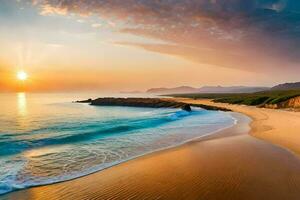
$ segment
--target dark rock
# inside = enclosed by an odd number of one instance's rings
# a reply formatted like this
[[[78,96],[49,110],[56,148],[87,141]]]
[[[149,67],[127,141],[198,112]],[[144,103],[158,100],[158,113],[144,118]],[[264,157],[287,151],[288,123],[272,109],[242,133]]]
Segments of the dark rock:
[[[189,104],[181,102],[173,101],[175,100],[164,98],[166,99],[158,98],[112,98],[108,97],[106,98],[99,98],[94,100],[90,99],[81,101],[75,101],[78,103],[90,103],[91,105],[98,106],[121,106],[138,107],[159,108],[180,108],[183,110],[190,112],[192,111],[191,107],[193,106],[196,107],[200,107],[207,110],[215,110],[230,111],[230,110],[223,108],[213,106],[209,106],[200,104]]]
[[[179,108],[183,107],[186,103],[176,102],[171,100],[167,100],[156,98],[99,98],[91,101],[91,105],[108,106],[121,106],[140,107],[160,108]]]
[[[213,106],[201,104],[191,104],[191,106],[196,107],[197,107],[207,110],[220,111],[229,112],[233,111],[231,109],[223,108],[224,107]]]
[[[193,111],[192,110],[189,104],[186,104],[181,107],[183,111],[184,110],[189,112]]]
[[[91,103],[92,101],[92,99],[90,98],[86,100],[76,101],[76,103]]]

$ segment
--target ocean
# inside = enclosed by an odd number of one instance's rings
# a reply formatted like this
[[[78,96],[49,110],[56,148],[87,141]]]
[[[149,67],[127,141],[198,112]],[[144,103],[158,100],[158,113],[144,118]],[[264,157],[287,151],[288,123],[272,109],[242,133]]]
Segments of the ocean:
[[[108,95],[84,94],[39,94],[18,93],[14,94],[0,94],[1,105],[0,110],[0,194],[32,186],[42,185],[69,180],[89,174],[137,157],[156,151],[176,146],[188,141],[234,125],[236,121],[229,112],[211,111],[195,108],[190,113],[179,109],[167,108],[154,109],[150,108],[114,107],[91,106],[87,104],[72,103],[72,101],[98,97]]]

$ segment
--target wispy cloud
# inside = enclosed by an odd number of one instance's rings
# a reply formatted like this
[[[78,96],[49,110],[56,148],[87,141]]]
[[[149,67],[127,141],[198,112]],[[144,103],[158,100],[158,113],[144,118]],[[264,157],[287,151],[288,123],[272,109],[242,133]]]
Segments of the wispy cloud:
[[[287,63],[290,66],[300,61],[300,23],[300,2],[292,0],[191,0],[163,0],[159,1],[139,0],[92,0],[88,1],[72,0],[35,0],[34,4],[38,6],[41,10],[41,14],[59,14],[64,15],[70,12],[77,13],[83,15],[97,15],[115,26],[114,22],[120,21],[127,26],[120,28],[120,32],[158,39],[162,40],[170,44],[147,44],[123,43],[123,45],[131,45],[151,51],[179,56],[198,62],[236,68],[243,68],[249,70],[260,70],[266,68],[272,68],[279,67]],[[95,24],[91,26],[96,28],[99,26]]]

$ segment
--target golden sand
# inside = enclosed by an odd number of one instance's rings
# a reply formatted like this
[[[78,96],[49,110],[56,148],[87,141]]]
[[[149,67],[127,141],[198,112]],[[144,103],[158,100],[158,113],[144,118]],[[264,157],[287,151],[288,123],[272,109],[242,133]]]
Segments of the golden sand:
[[[252,118],[254,120],[251,124],[251,134],[256,137],[268,141],[286,148],[292,151],[300,157],[300,112],[284,111],[286,110],[274,109],[260,108],[249,106],[239,105],[235,105],[223,103],[215,103],[210,100],[177,99],[178,101],[182,101],[188,103],[200,103],[202,104],[218,106],[230,109],[236,112],[242,113]]]
[[[296,200],[300,199],[300,161],[298,155],[300,155],[300,114],[278,110],[262,109],[252,107],[222,104],[215,104],[206,100],[192,100],[180,99],[180,101],[199,103],[212,104],[229,108],[236,112],[240,112],[250,116],[253,120],[251,124],[251,133],[255,138],[248,134],[249,130],[246,118],[235,114],[239,119],[239,123],[235,126],[211,136],[193,141],[178,147],[150,154],[118,165],[91,175],[70,181],[51,185],[32,188],[9,194],[3,197],[9,199],[70,199],[74,200],[79,199],[182,199],[218,200],[222,199],[235,200],[254,200],[265,199]],[[279,147],[285,147],[289,150]]]

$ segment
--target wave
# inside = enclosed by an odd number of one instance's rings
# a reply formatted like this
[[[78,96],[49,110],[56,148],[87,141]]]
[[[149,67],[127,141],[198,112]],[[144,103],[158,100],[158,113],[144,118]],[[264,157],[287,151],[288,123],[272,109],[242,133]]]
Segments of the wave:
[[[185,111],[178,111],[176,112],[172,112],[152,117],[132,119],[117,119],[108,121],[100,123],[96,121],[87,125],[81,124],[78,125],[78,122],[68,123],[68,127],[60,127],[56,124],[55,126],[51,126],[34,130],[28,133],[18,134],[18,137],[26,135],[33,135],[37,133],[41,134],[42,133],[46,135],[46,138],[36,139],[34,137],[29,139],[25,139],[22,137],[19,139],[14,139],[8,136],[14,136],[17,134],[3,134],[0,139],[4,139],[6,140],[0,141],[0,156],[16,154],[26,150],[48,146],[53,145],[61,145],[66,144],[81,143],[99,139],[109,136],[113,134],[121,134],[128,133],[149,128],[157,127],[172,121],[179,120],[185,117],[193,114],[200,113],[200,111],[189,112]],[[53,132],[56,132],[55,137],[53,133]]]
[[[9,192],[28,187],[56,183],[84,176],[140,156],[156,151],[176,146],[184,142],[200,136],[203,134],[208,134],[232,124],[232,120],[229,115],[213,111],[208,111],[196,108],[193,112],[177,111],[173,109],[143,110],[134,110],[134,115],[127,116],[127,112],[124,108],[122,117],[109,118],[85,117],[73,119],[65,118],[63,122],[56,119],[43,124],[37,128],[26,132],[0,134],[0,156],[4,156],[0,161],[0,170],[5,171],[0,173],[0,195]],[[197,130],[197,133],[192,133],[192,130]],[[54,173],[52,169],[60,171]]]

